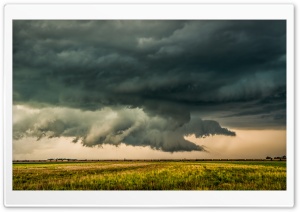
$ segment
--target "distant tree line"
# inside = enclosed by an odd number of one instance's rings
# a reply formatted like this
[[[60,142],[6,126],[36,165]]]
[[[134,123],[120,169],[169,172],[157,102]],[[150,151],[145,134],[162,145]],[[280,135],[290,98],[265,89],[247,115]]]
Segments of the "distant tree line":
[[[284,155],[285,156],[278,157],[278,156],[273,158],[269,156],[266,157],[267,160],[274,160],[272,159],[279,160],[286,160],[286,156]]]
[[[77,159],[63,158],[51,158],[46,160],[50,161],[77,161]]]

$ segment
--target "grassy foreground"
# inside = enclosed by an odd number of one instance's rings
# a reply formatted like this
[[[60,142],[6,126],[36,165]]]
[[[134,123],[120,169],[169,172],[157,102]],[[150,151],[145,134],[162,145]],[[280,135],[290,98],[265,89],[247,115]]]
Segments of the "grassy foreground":
[[[13,190],[286,190],[286,161],[270,161],[252,162],[248,161],[242,162],[217,162],[165,161],[161,162],[155,161],[109,161],[105,162],[71,162],[31,163],[13,164]]]

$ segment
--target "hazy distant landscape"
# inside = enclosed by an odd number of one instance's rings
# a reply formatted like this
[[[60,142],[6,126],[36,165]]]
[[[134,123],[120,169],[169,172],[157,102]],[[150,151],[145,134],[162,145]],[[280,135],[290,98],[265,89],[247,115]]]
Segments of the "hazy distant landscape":
[[[251,161],[247,160],[243,161],[239,160],[233,161],[199,161],[195,160],[185,161],[176,161],[141,160],[137,161],[86,161],[68,162],[64,161],[58,162],[15,162],[13,165],[13,190],[286,190],[286,161],[274,160]]]

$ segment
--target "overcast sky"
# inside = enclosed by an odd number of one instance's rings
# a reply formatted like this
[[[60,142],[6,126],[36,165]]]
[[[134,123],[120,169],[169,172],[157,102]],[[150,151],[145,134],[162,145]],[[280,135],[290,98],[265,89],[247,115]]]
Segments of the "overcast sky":
[[[214,152],[213,142],[217,143],[225,139],[232,145],[231,139],[238,141],[240,131],[244,135],[256,132],[277,132],[285,135],[286,121],[286,22],[279,20],[274,21],[250,20],[233,21],[219,20],[176,21],[172,20],[140,21],[136,20],[86,21],[35,21],[14,20],[13,25],[13,118],[14,158],[21,158],[21,151],[23,156],[38,147],[31,142],[40,142],[43,146],[44,151],[60,139],[72,145],[81,146],[82,151],[95,151],[95,147],[102,147],[101,151],[113,155],[119,149],[124,149],[124,155],[137,154],[142,151],[159,152],[160,157],[166,157],[170,154],[192,154]],[[281,140],[281,153],[285,153],[285,136]],[[266,145],[256,142],[253,142],[253,148]],[[204,144],[207,140],[211,140],[209,149]],[[272,148],[271,137],[266,142]],[[62,146],[56,145],[57,152],[61,151]]]

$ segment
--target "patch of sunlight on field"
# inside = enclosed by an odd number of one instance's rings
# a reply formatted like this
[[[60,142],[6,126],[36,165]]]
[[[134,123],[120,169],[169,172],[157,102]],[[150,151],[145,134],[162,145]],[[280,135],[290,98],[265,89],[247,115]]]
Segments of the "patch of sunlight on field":
[[[286,161],[274,162],[197,162],[185,161],[181,162],[167,161],[160,162],[156,161],[149,162],[137,161],[130,162],[126,161],[115,161],[111,162],[53,163],[43,163],[13,164],[13,189],[16,190],[286,190]]]

